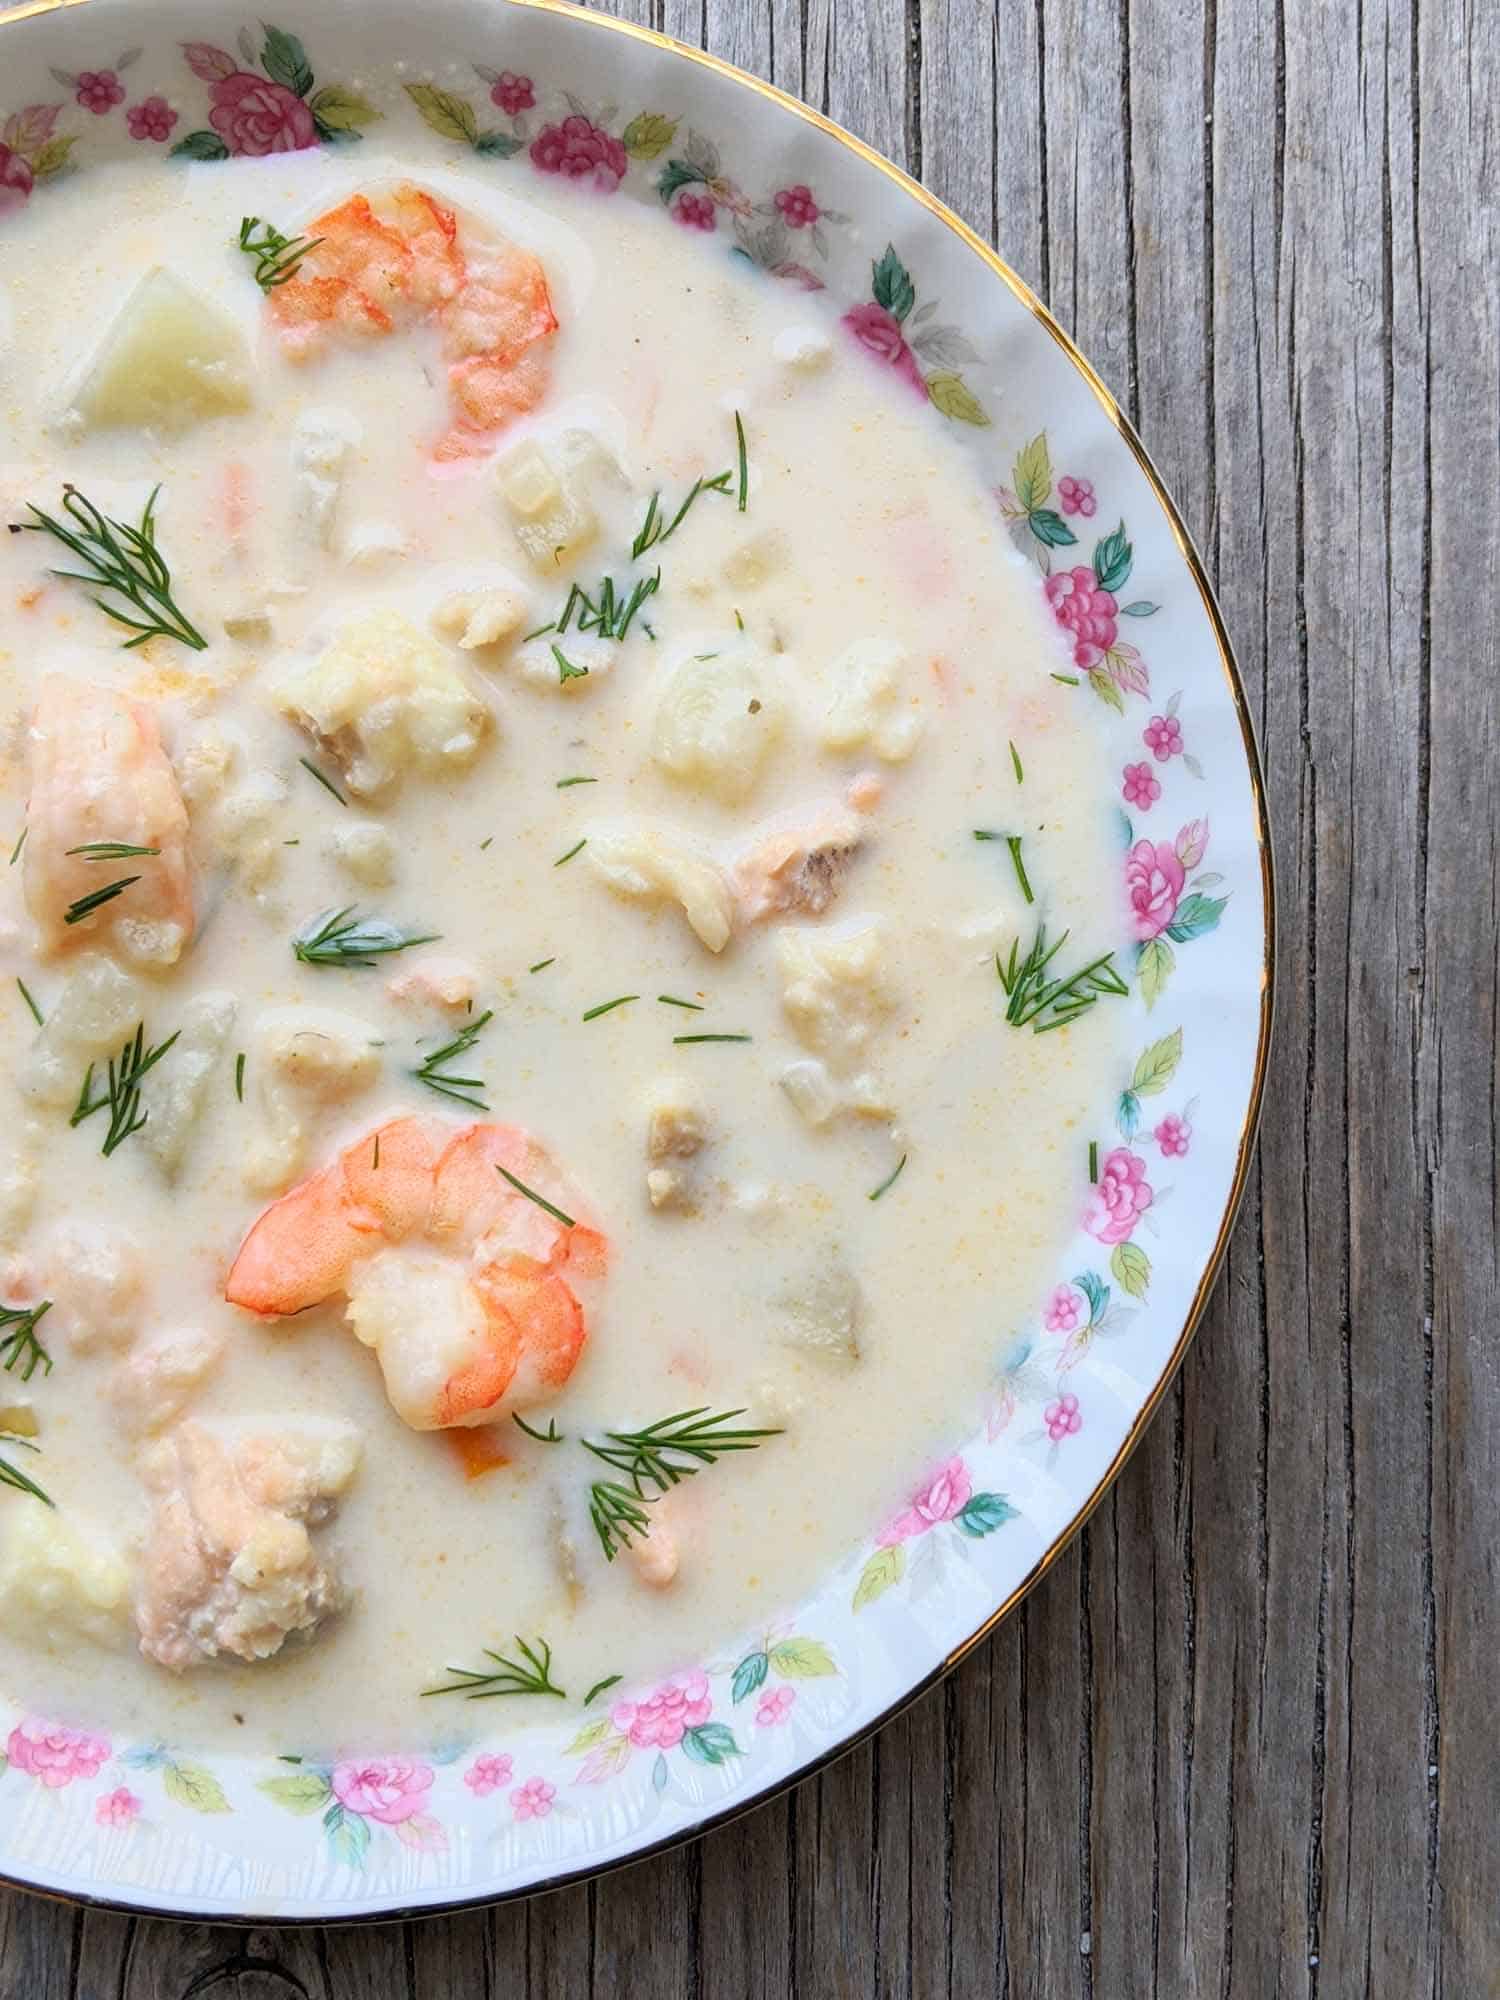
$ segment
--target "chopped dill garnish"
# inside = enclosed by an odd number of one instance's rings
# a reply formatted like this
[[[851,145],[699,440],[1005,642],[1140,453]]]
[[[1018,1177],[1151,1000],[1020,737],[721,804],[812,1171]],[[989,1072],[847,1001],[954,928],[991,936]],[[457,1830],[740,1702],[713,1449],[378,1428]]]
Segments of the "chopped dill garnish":
[[[372,1151],[372,1171],[378,1171],[380,1167],[380,1134],[378,1130],[374,1135]]]
[[[623,641],[643,604],[661,588],[661,571],[659,565],[653,576],[637,580],[625,596],[618,594],[612,575],[606,575],[592,594],[574,582],[560,616],[545,630],[556,630],[561,637],[575,621],[579,633],[596,633],[607,640]]]
[[[439,934],[408,934],[388,920],[376,917],[361,917],[352,905],[311,918],[293,938],[294,955],[300,962],[311,965],[332,965],[374,969],[378,957],[437,940]]]
[[[1091,1140],[1089,1146],[1088,1160],[1089,1180],[1091,1184],[1098,1184],[1098,1142]]]
[[[72,484],[64,484],[62,506],[73,527],[28,502],[33,520],[10,524],[11,533],[40,532],[50,534],[87,567],[79,570],[51,570],[49,574],[113,594],[131,609],[121,609],[97,595],[90,600],[108,617],[136,634],[122,643],[129,650],[156,636],[172,638],[196,650],[204,650],[208,643],[171,599],[171,571],[156,546],[155,507],[161,488],[155,487],[145,505],[139,527],[107,517]]]
[[[549,1419],[547,1432],[543,1432],[536,1429],[531,1425],[517,1412],[512,1411],[512,1421],[524,1434],[538,1442],[545,1444],[555,1444],[565,1442],[563,1435],[557,1429],[555,1419]]]
[[[1077,687],[1080,683],[1077,677],[1055,672],[1050,677],[1057,683]]]
[[[333,781],[310,760],[305,756],[298,759],[299,763],[326,791],[330,793],[341,806],[347,807],[348,801]]]
[[[581,1017],[583,1022],[588,1022],[607,1014],[616,1009],[639,999],[639,994],[627,994],[598,1005],[585,1012]]]
[[[44,1300],[30,1308],[0,1307],[0,1363],[8,1373],[20,1372],[22,1382],[30,1382],[39,1365],[49,1375],[53,1365],[51,1355],[36,1336],[37,1325],[51,1308],[51,1300]]]
[[[559,668],[559,684],[565,684],[572,680],[588,677],[590,671],[587,666],[579,666],[569,660],[555,641],[550,648]]]
[[[741,631],[745,630],[745,622],[739,609],[735,608],[734,615],[737,627]]]
[[[118,880],[77,900],[69,905],[64,917],[65,924],[70,926],[79,922],[121,895],[142,878],[137,875]]]
[[[1013,941],[1008,962],[1002,962],[998,951],[995,957],[996,970],[1007,997],[1006,1021],[1019,1028],[1030,1024],[1037,1034],[1066,1025],[1090,1009],[1101,996],[1125,997],[1129,987],[1113,965],[1113,952],[1104,953],[1070,976],[1047,979],[1046,970],[1070,935],[1066,930],[1049,947],[1044,923],[1040,921],[1024,961],[1019,956],[1019,941]]]
[[[237,1053],[235,1063],[235,1093],[238,1102],[243,1103],[244,1099],[244,1085],[246,1065],[246,1053],[242,1051]]]
[[[588,843],[586,837],[579,840],[576,845],[555,860],[552,866],[559,867],[567,863],[579,853]]]
[[[564,1226],[569,1228],[576,1227],[575,1219],[568,1215],[501,1165],[497,1165],[497,1172],[513,1187]]]
[[[466,1025],[452,1041],[427,1056],[419,1067],[410,1072],[413,1077],[438,1093],[482,1111],[490,1109],[479,1094],[486,1086],[484,1080],[454,1075],[443,1070],[444,1065],[466,1054],[472,1049],[480,1034],[493,1017],[493,1010],[486,1010],[481,1016]]]
[[[50,1508],[54,1508],[55,1504],[44,1490],[7,1459],[0,1457],[0,1483],[32,1496]],[[34,1452],[40,1448],[31,1440],[11,1431],[0,1430],[0,1442]]]
[[[255,280],[263,291],[269,292],[294,277],[301,262],[323,239],[289,238],[258,217],[242,217],[238,239],[238,250],[256,258]]]
[[[976,842],[989,843],[1004,841],[1010,852],[1011,858],[1025,902],[1031,905],[1035,900],[1022,859],[1022,836],[1004,834],[988,829],[975,829],[972,836]]]
[[[1008,745],[1016,779],[1018,783],[1024,782],[1024,773],[1021,759],[1014,741],[1012,739]]]
[[[9,857],[9,865],[14,867],[19,859],[27,837],[28,827],[24,825]]]
[[[535,974],[553,965],[556,961],[555,955],[533,964],[528,968],[529,973]]]
[[[596,783],[598,779],[592,776],[579,775],[570,776],[556,782],[555,788],[564,789]]]
[[[673,1045],[690,1045],[704,1043],[750,1043],[753,1039],[752,1035],[745,1033],[700,1033],[673,1036]]]
[[[17,975],[16,982],[22,998],[39,1027],[45,1026],[45,1019],[40,1008],[23,980]]]
[[[494,1669],[472,1669],[450,1666],[446,1670],[453,1678],[449,1683],[421,1691],[424,1697],[460,1693],[472,1700],[517,1695],[545,1695],[566,1699],[566,1691],[551,1681],[552,1650],[545,1640],[538,1638],[534,1647],[517,1636],[514,1642],[521,1659],[513,1660],[488,1648],[483,1649],[486,1659],[495,1663]]]
[[[96,1065],[92,1062],[87,1067],[77,1106],[69,1119],[73,1128],[106,1106],[110,1113],[109,1128],[102,1147],[103,1157],[109,1157],[126,1139],[145,1125],[149,1115],[140,1108],[140,1080],[168,1053],[180,1035],[180,1029],[155,1048],[147,1049],[143,1023],[139,1023],[132,1038],[125,1043],[119,1057],[108,1059],[104,1092],[95,1098],[92,1088]]]
[[[659,994],[657,998],[659,1003],[673,1006],[694,1011],[704,1011],[703,1005],[689,1000],[666,994]]]
[[[907,1163],[908,1155],[903,1154],[896,1165],[885,1179],[873,1190],[868,1193],[867,1199],[872,1202],[878,1201],[889,1189],[899,1177]]]
[[[746,438],[741,413],[736,409],[734,416],[737,444],[738,470],[738,495],[737,510],[742,514],[747,511],[748,489],[748,471]]]
[[[523,636],[522,644],[527,643],[533,640],[539,638],[556,629],[556,621],[550,621],[545,624],[534,629]]]
[[[603,1678],[590,1689],[584,1698],[583,1706],[588,1707],[596,1697],[619,1683],[623,1677],[620,1673],[616,1673]]]
[[[68,857],[82,857],[90,860],[123,859],[159,856],[161,851],[158,847],[136,845],[115,841],[99,841],[85,844],[65,851]]]
[[[489,836],[479,844],[479,851],[483,852],[488,850],[493,843],[494,836]]]
[[[627,1486],[614,1481],[594,1483],[590,1490],[590,1515],[607,1559],[613,1562],[618,1544],[629,1547],[632,1534],[650,1535],[645,1506],[726,1453],[754,1450],[768,1438],[782,1434],[776,1429],[724,1428],[745,1412],[741,1409],[710,1415],[708,1405],[671,1415],[635,1432],[607,1432],[602,1442],[583,1438],[583,1448],[630,1482]]]
[[[652,493],[644,521],[634,540],[631,550],[632,559],[637,560],[648,550],[671,536],[681,524],[701,494],[709,492],[727,494],[732,490],[733,470],[727,470],[710,479],[701,476],[696,479],[674,516],[664,525],[666,517],[660,509],[660,491]]]

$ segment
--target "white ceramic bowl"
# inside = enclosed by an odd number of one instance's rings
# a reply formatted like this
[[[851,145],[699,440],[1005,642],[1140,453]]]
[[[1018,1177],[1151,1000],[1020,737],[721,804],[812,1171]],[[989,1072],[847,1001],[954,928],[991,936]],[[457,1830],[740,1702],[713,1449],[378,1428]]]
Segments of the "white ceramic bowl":
[[[1101,1190],[1057,1268],[1058,1291],[997,1355],[993,1395],[947,1463],[922,1473],[914,1440],[912,1504],[831,1570],[813,1597],[665,1684],[549,1729],[476,1712],[434,1718],[435,1739],[423,1757],[288,1761],[286,1744],[256,1743],[231,1756],[118,1737],[109,1718],[17,1714],[0,1702],[0,1873],[19,1883],[157,1912],[270,1920],[359,1918],[491,1900],[588,1873],[703,1829],[828,1759],[929,1685],[997,1620],[1054,1559],[1135,1444],[1181,1357],[1219,1265],[1252,1145],[1269,1037],[1272,886],[1261,782],[1244,696],[1200,562],[1147,457],[1099,380],[1020,281],[926,192],[825,120],[711,58],[551,0],[273,0],[271,28],[231,0],[36,0],[1,13],[0,222],[66,172],[96,176],[103,207],[111,159],[150,149],[164,174],[236,172],[235,155],[300,144],[389,147],[423,126],[522,190],[536,173],[576,173],[579,199],[642,202],[668,227],[681,200],[711,201],[718,242],[777,284],[825,287],[857,338],[942,410],[1055,601],[1086,587],[1116,629],[1072,668],[1113,736],[1123,870],[1138,929],[1129,1060],[1099,1113]]]

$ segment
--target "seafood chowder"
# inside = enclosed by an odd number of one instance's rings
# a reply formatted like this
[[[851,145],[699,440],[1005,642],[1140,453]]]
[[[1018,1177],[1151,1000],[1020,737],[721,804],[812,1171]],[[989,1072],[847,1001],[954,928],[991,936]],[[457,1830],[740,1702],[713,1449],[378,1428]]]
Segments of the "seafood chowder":
[[[768,283],[660,220],[563,185],[519,202],[433,148],[112,171],[107,231],[95,188],[61,185],[9,225],[0,284],[0,695],[5,715],[0,872],[0,1682],[14,1698],[176,1742],[417,1743],[476,1690],[553,1695],[697,1661],[790,1606],[892,1511],[972,1420],[1007,1335],[1032,1312],[1089,1194],[1089,1119],[1117,1060],[1125,921],[1102,749],[1036,582],[1013,556],[1001,514],[932,411],[858,349],[815,295]]]

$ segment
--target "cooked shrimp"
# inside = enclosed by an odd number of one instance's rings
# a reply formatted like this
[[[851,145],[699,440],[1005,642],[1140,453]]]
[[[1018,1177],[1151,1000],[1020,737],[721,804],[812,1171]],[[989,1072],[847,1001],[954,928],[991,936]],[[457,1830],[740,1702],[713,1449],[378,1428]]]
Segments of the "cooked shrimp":
[[[457,216],[410,183],[401,185],[385,200],[380,214],[364,195],[356,195],[308,226],[315,243],[289,280],[271,289],[268,305],[288,354],[298,360],[320,354],[330,342],[380,338],[424,318],[434,320],[441,331],[457,422],[435,451],[439,458],[462,457],[486,448],[494,434],[541,402],[549,381],[543,345],[559,326],[539,260],[513,245],[459,247]]]
[[[29,733],[31,780],[24,859],[26,900],[46,955],[108,935],[112,944],[137,963],[173,965],[193,935],[194,915],[187,846],[189,820],[151,708],[100,686],[49,673],[41,682]],[[81,900],[123,878],[137,877],[115,897],[69,925],[68,911]],[[93,858],[86,849],[108,843],[152,850],[133,859]]]
[[[531,1404],[560,1388],[571,1374],[588,1336],[583,1308],[569,1281],[602,1276],[606,1243],[596,1230],[573,1219],[581,1205],[543,1148],[520,1128],[484,1123],[455,1128],[436,1120],[405,1116],[369,1133],[266,1210],[247,1237],[228,1275],[225,1298],[265,1317],[296,1313],[343,1293],[355,1335],[377,1353],[391,1406],[418,1431],[493,1424],[517,1403]],[[532,1192],[524,1195],[504,1176],[508,1173]]]

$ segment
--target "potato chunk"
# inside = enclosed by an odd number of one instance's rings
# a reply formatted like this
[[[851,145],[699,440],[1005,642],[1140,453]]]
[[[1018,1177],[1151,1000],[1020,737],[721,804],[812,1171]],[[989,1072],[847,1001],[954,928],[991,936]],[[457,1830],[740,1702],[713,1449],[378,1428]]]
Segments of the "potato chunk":
[[[4,1510],[4,1530],[0,1545],[0,1617],[11,1634],[43,1640],[81,1639],[103,1647],[122,1645],[128,1631],[129,1573],[120,1549],[102,1531],[86,1528],[75,1512],[52,1511],[30,1496],[11,1496]]]
[[[598,533],[598,520],[587,497],[583,480],[557,463],[535,440],[527,440],[503,456],[496,465],[499,490],[518,544],[535,567],[549,575],[573,561],[589,547]]]
[[[732,805],[748,798],[758,783],[767,756],[782,733],[786,707],[773,665],[745,645],[705,657],[686,660],[671,673],[660,697],[654,726],[653,751],[656,763],[674,780]]]
[[[142,984],[102,954],[90,953],[79,956],[33,1045],[17,1079],[24,1094],[39,1106],[71,1109],[78,1097],[81,1074],[86,1062],[117,1054],[143,1014],[145,996]]]
[[[73,405],[90,427],[137,426],[179,432],[207,418],[249,408],[252,398],[252,375],[247,345],[235,322],[161,266],[142,278],[103,338]]]
[[[199,994],[185,1004],[171,1060],[155,1067],[141,1083],[141,1102],[148,1118],[140,1139],[168,1179],[173,1179],[181,1167],[194,1127],[200,1115],[209,1078],[216,1070],[239,1009],[235,994],[227,991],[211,991]]]
[[[592,867],[616,894],[631,900],[673,900],[679,903],[695,935],[712,952],[722,951],[732,933],[733,899],[722,869],[683,835],[660,825],[639,822],[590,828],[586,853]]]
[[[860,1358],[858,1327],[862,1304],[859,1284],[834,1248],[775,1301],[778,1324],[777,1338],[784,1344],[838,1365],[851,1365]]]
[[[323,1106],[343,1101],[370,1086],[380,1067],[380,1031],[359,1017],[326,1008],[289,1007],[269,1010],[257,1022],[247,1070],[258,1111],[257,1128],[245,1159],[245,1183],[259,1194],[281,1191],[304,1165],[314,1119]]]
[[[894,1007],[894,994],[889,981],[884,932],[879,920],[871,920],[850,931],[788,929],[777,933],[777,949],[783,977],[783,1005],[798,1037],[813,1055],[822,1058],[835,1073],[844,1074],[862,1062],[877,1031]]]
[[[351,790],[362,797],[384,792],[410,771],[432,776],[449,775],[473,762],[490,721],[487,709],[452,665],[442,647],[397,612],[376,609],[346,624],[317,658],[286,673],[272,693],[277,708],[304,729],[337,761]]]
[[[904,685],[909,679],[908,660],[899,648],[878,638],[855,641],[829,668],[832,692],[821,726],[821,740],[827,748],[840,751],[868,748],[886,762],[902,762],[910,756],[922,734],[923,720],[919,706]]]

